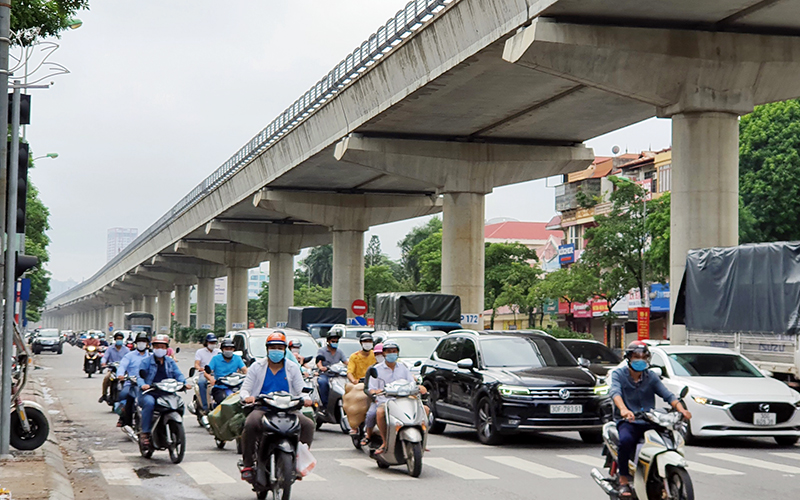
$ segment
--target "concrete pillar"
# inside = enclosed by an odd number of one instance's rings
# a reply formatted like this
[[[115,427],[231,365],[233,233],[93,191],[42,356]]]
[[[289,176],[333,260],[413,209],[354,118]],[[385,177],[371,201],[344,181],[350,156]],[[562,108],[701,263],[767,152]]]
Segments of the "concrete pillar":
[[[678,113],[672,117],[672,180],[671,203],[670,274],[671,289],[670,310],[674,311],[678,288],[683,277],[687,253],[691,249],[718,246],[733,246],[738,244],[739,142],[738,118],[736,114],[721,112]],[[672,324],[670,335],[672,344],[685,344],[685,326]]]
[[[199,329],[214,330],[215,308],[215,282],[214,278],[198,278],[197,293],[197,328]]]
[[[157,333],[168,333],[170,328],[171,314],[171,290],[159,290],[157,297],[157,307],[154,332]]]
[[[132,312],[134,309],[134,300],[132,299],[130,300],[125,302],[124,305],[124,312]]]
[[[293,305],[294,291],[294,255],[290,253],[277,253],[269,255],[269,284],[268,325],[272,327],[276,327],[287,322],[288,318],[288,308]],[[363,243],[363,232],[362,234],[362,245]],[[334,274],[336,268],[334,265]]]
[[[150,295],[144,295],[143,300],[143,305],[142,310],[155,315],[156,309],[156,295],[148,294]]]
[[[352,230],[343,231],[333,230],[333,265],[332,288],[332,307],[345,308],[348,312],[354,300],[363,299],[364,291],[364,231]]]
[[[227,295],[226,318],[226,331],[238,329],[246,328],[248,320],[248,310],[247,306],[248,298],[248,269],[244,267],[229,267],[227,271]]]
[[[124,329],[124,304],[115,304],[113,307],[113,314],[114,330],[120,330]]]
[[[114,322],[113,314],[113,310],[114,310],[113,306],[109,306],[107,305],[104,309],[104,320],[103,318],[104,329],[108,334],[109,330],[109,324]],[[116,325],[111,328],[114,330],[118,329]]]
[[[138,312],[143,311],[143,296],[141,295],[136,295],[138,296],[134,296],[132,303],[133,311],[137,311]]]
[[[175,285],[175,321],[182,327],[188,327],[190,324],[190,295],[191,285]]]

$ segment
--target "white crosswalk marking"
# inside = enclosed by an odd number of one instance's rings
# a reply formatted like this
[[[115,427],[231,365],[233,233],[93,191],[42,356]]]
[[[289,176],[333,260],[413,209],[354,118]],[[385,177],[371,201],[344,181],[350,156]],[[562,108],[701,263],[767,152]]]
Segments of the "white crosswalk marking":
[[[603,467],[605,464],[605,458],[600,456],[584,455],[577,454],[575,455],[557,455],[561,458],[575,462],[595,467]]]
[[[124,454],[118,449],[113,449],[111,450],[92,450],[91,453],[96,463],[121,463],[119,462],[127,463],[129,460],[129,455]]]
[[[425,457],[423,460],[423,466],[429,466],[465,480],[474,480],[497,479],[497,477],[491,475],[469,467],[465,466],[444,458],[436,457]]]
[[[702,453],[699,455],[719,460],[721,460],[763,469],[782,472],[792,474],[800,474],[800,468],[796,467],[768,461],[726,453]]]
[[[316,474],[312,473],[302,478],[302,482],[319,482],[326,481],[326,479],[321,477]]]
[[[774,452],[770,454],[778,457],[796,460],[800,460],[800,453],[780,452]]]
[[[122,466],[118,463],[100,463],[99,465],[102,473],[109,485],[113,485],[136,486],[141,485],[141,481],[137,475],[134,472],[132,466]]]
[[[237,482],[232,477],[225,473],[210,462],[184,462],[178,465],[199,485],[233,483]]]
[[[692,472],[696,471],[702,473],[714,475],[744,475],[744,473],[742,472],[732,470],[700,463],[692,460],[693,461],[688,461],[688,470]]]
[[[487,459],[514,468],[542,477],[550,479],[577,478],[576,475],[529,461],[512,456],[488,456]]]
[[[369,477],[375,479],[387,481],[408,480],[413,479],[405,474],[405,468],[402,475],[397,473],[397,471],[387,470],[380,470],[375,462],[371,460],[362,458],[356,459],[336,459],[342,466],[349,467],[364,473]]]

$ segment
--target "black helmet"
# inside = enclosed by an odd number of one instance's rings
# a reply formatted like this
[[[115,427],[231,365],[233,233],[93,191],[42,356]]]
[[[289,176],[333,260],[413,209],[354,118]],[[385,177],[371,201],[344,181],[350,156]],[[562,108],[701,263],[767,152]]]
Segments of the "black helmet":
[[[359,342],[365,342],[369,341],[370,342],[374,342],[373,336],[369,332],[365,332],[364,334],[363,332],[359,338]]]
[[[113,337],[115,340],[119,338],[120,339],[124,339],[124,334],[120,331],[116,331],[113,336]]]
[[[226,338],[222,340],[220,347],[221,349],[230,348],[235,348],[235,346],[233,340],[228,338]]]
[[[148,332],[141,331],[143,332],[139,332],[136,336],[135,342],[145,342],[149,343],[149,337],[147,333]]]
[[[630,343],[627,347],[625,351],[625,359],[630,360],[635,353],[641,353],[643,357],[649,359],[651,355],[648,345],[640,340],[637,340]]]

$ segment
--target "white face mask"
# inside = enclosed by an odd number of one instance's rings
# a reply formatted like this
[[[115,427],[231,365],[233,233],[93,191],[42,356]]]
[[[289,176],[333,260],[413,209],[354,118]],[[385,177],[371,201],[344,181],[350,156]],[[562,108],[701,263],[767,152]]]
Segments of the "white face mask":
[[[212,343],[208,344],[207,343],[207,347],[209,351],[214,351],[216,349],[217,345],[216,343],[210,344]]]
[[[300,349],[293,349],[291,350],[293,354],[298,355],[299,355],[300,351]]]
[[[373,343],[369,342],[366,342],[361,344],[364,351],[369,351],[373,349]]]
[[[137,342],[136,344],[136,348],[140,351],[144,351],[147,347],[147,343],[145,342]]]
[[[378,354],[375,356],[378,363],[384,362],[385,359],[383,355],[379,354]]]
[[[154,356],[158,358],[162,358],[166,355],[167,349],[159,348],[158,349],[154,349],[153,352]]]

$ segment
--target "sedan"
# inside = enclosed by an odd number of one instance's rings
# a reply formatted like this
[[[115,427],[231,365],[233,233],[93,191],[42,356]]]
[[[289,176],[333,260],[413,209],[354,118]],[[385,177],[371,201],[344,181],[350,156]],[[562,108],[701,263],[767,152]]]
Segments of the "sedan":
[[[34,354],[39,354],[43,351],[52,351],[62,355],[63,349],[63,340],[62,340],[58,329],[42,329],[36,337],[33,339],[32,350]]]
[[[570,352],[573,356],[579,360],[586,359],[589,363],[589,369],[596,375],[602,378],[606,377],[607,373],[621,363],[621,357],[607,346],[599,342],[593,340],[573,339],[560,339],[560,341]]]
[[[684,401],[693,417],[690,423],[688,438],[715,437],[772,437],[779,445],[792,446],[800,440],[800,394],[782,382],[766,376],[747,359],[735,352],[722,348],[695,346],[660,346],[651,348],[653,369],[662,373],[664,384],[676,395],[684,387],[689,387],[689,394]]]

